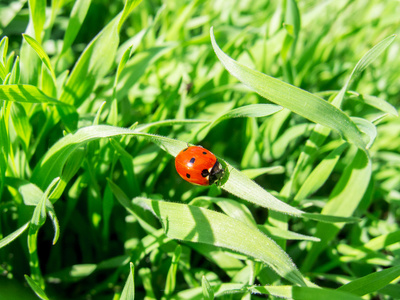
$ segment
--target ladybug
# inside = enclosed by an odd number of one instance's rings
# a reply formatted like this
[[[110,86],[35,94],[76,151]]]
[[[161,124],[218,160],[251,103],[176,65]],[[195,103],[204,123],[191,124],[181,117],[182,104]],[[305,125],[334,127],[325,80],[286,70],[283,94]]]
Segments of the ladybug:
[[[211,185],[219,180],[223,176],[224,172],[222,166],[214,154],[204,148],[200,146],[191,146],[184,149],[176,156],[175,161],[175,166],[178,173],[183,179],[193,184],[205,186],[207,185]]]

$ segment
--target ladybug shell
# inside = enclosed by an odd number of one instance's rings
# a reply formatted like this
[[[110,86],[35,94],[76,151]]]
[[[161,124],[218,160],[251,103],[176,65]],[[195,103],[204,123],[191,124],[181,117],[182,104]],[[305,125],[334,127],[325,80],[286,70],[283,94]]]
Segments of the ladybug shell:
[[[222,172],[221,166],[214,154],[200,146],[192,146],[182,150],[176,157],[175,162],[175,166],[178,173],[183,179],[193,184],[199,185],[203,186],[213,184],[219,177]]]

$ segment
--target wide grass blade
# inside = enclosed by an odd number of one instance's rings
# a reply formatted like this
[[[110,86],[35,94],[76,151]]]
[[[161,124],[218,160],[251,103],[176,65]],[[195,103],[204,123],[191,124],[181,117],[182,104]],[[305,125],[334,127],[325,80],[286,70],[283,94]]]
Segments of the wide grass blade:
[[[216,43],[212,27],[210,33],[213,47],[216,54],[223,65],[229,72],[243,83],[262,96],[270,101],[289,109],[294,112],[314,122],[335,130],[350,142],[354,144],[361,149],[365,149],[365,145],[362,139],[360,131],[347,115],[333,105],[319,97],[301,89],[259,72],[251,69],[237,62],[224,53]]]
[[[167,236],[171,238],[192,242],[209,244],[234,250],[260,260],[265,263],[282,277],[299,286],[314,285],[307,281],[298,270],[289,257],[274,241],[266,236],[256,229],[248,226],[244,223],[235,219],[214,211],[188,205],[147,199],[143,198],[136,198],[134,202],[142,203],[156,215],[160,220]]]
[[[0,85],[0,100],[13,101],[24,103],[44,103],[56,105],[60,105],[65,106],[65,104],[55,99],[48,96],[36,87],[37,86],[22,84],[13,84],[11,85]]]

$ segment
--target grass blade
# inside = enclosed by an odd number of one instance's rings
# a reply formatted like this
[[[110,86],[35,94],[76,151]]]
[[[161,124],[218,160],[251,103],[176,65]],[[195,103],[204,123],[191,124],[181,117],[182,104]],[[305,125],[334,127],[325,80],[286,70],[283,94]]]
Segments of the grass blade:
[[[14,84],[12,85],[0,85],[0,100],[13,101],[24,103],[46,103],[54,105],[60,105],[65,106],[65,103],[60,102],[56,99],[50,97],[45,94],[35,86],[31,85],[21,84]]]
[[[61,50],[60,56],[66,52],[70,47],[73,43],[80,29],[85,18],[91,2],[91,0],[79,0],[75,2],[70,15],[67,28],[64,36],[63,43],[62,52]]]
[[[354,280],[338,288],[338,290],[349,292],[359,296],[363,296],[370,293],[375,292],[383,288],[391,282],[400,276],[400,266],[393,266],[393,267],[377,272],[372,273],[368,275]]]
[[[281,276],[294,283],[301,286],[305,286],[309,284],[298,270],[289,257],[276,243],[256,229],[252,228],[237,220],[220,213],[202,208],[187,205],[141,198],[136,198],[135,202],[143,203],[149,209],[157,216],[162,224],[167,236],[171,238],[192,242],[210,244],[219,247],[228,248],[261,260]]]
[[[349,164],[331,194],[330,199],[322,211],[322,215],[327,214],[348,217],[352,215],[363,197],[370,181],[372,169],[370,158],[363,151],[358,150],[353,159],[350,165]],[[320,253],[337,234],[344,225],[320,223],[317,226],[317,231],[316,236],[321,238],[321,242],[317,244],[313,244],[307,255],[302,267],[303,272],[309,270],[317,260]]]
[[[23,233],[24,233],[27,228],[28,228],[30,223],[28,222],[26,223],[18,229],[8,235],[0,240],[0,249],[7,245],[13,241],[17,238]]]
[[[49,299],[43,289],[37,284],[35,280],[33,280],[30,276],[26,275],[24,275],[26,280],[28,284],[38,297],[43,300],[49,300]]]
[[[56,76],[54,71],[51,65],[50,60],[48,56],[41,46],[35,39],[31,37],[27,34],[23,34],[23,36],[25,40],[32,48],[37,54],[38,55],[40,59],[50,72],[51,75],[55,86],[56,83]]]
[[[45,17],[46,1],[44,0],[30,0],[29,2],[28,0],[29,6],[30,20],[32,21],[34,29],[35,35],[36,40],[40,42],[41,42],[42,38],[41,37],[43,30],[45,21]]]
[[[296,87],[264,74],[253,70],[237,62],[225,54],[216,43],[212,28],[210,32],[213,47],[216,54],[221,62],[228,71],[240,81],[265,98],[294,112],[314,122],[335,130],[350,142],[354,144],[361,149],[365,149],[365,145],[361,137],[361,133],[356,126],[347,115],[331,104],[319,97]]]
[[[213,289],[209,283],[206,277],[203,274],[202,278],[202,282],[203,296],[205,300],[213,300],[214,298],[214,293]]]
[[[120,299],[121,300],[134,300],[135,296],[135,292],[134,275],[134,266],[132,262],[130,262],[130,272],[128,277],[121,294]]]
[[[176,275],[179,262],[182,250],[182,247],[178,244],[175,250],[170,267],[168,271],[167,277],[166,279],[165,290],[164,294],[168,297],[174,292],[176,285]]]

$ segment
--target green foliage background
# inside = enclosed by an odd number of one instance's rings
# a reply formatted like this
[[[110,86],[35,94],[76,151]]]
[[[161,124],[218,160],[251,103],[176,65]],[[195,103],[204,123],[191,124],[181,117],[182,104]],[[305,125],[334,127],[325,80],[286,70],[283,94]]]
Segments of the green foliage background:
[[[398,117],[400,76],[399,44],[398,38],[400,7],[397,1],[204,1],[160,1],[21,0],[0,2],[0,171],[0,299],[13,299],[245,299],[284,298],[305,299],[400,299],[400,216],[400,121]],[[227,171],[220,186],[200,187],[183,181],[174,170],[174,156],[188,144],[201,144],[217,155]]]

